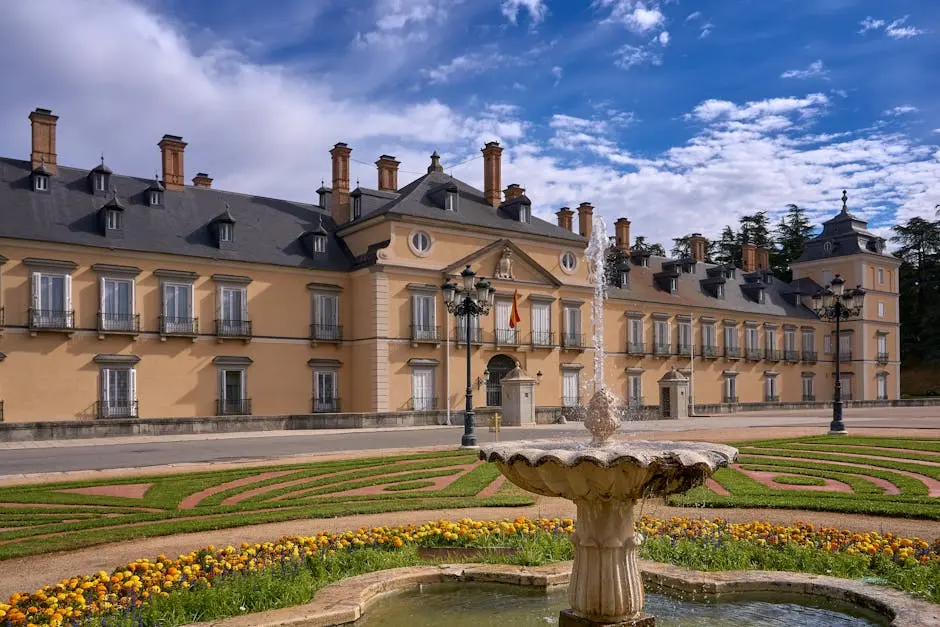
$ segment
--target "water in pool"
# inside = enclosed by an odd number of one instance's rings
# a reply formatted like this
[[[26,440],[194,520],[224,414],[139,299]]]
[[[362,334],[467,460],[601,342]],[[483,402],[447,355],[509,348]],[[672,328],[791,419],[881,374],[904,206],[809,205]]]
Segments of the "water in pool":
[[[566,589],[558,588],[547,592],[503,584],[471,584],[450,583],[431,585],[391,596],[376,603],[355,623],[355,627],[533,627],[557,624],[559,612],[568,607]],[[651,593],[646,593],[646,611],[656,617],[657,627],[811,627],[864,627],[888,624],[875,616],[848,606],[835,605],[813,597],[773,595],[773,601],[768,597],[740,596],[718,602],[705,599],[691,600]]]

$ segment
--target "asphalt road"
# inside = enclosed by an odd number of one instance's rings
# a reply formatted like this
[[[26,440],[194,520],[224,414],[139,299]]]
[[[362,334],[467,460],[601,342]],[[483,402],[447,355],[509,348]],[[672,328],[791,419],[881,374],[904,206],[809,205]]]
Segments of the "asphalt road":
[[[412,429],[274,432],[188,436],[117,438],[113,440],[46,442],[19,444],[0,444],[0,477],[24,474],[157,466],[176,464],[267,460],[338,452],[451,445],[459,445],[462,426]],[[620,432],[674,431],[680,440],[682,431],[708,429],[740,429],[793,426],[819,426],[822,435],[828,426],[829,413],[825,411],[807,412],[758,412],[685,420],[639,422],[623,426]],[[845,419],[848,426],[885,429],[886,433],[898,428],[940,428],[940,407],[923,408],[861,409],[846,411]],[[586,432],[580,423],[562,425],[547,425],[531,428],[510,428],[501,430],[500,440],[516,440],[546,438],[584,438]],[[494,436],[485,426],[477,429],[479,443],[493,442]]]

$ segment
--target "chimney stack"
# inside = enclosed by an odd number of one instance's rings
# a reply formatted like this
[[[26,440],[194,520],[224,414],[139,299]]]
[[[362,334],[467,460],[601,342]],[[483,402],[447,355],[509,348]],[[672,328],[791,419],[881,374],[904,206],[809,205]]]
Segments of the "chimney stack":
[[[330,151],[332,159],[332,196],[330,206],[331,214],[336,224],[340,225],[349,220],[349,206],[350,178],[349,167],[351,150],[346,143],[338,142]]]
[[[484,161],[484,194],[485,202],[494,207],[498,207],[501,203],[501,157],[502,149],[497,141],[492,141],[487,143],[482,150]]]
[[[398,170],[400,163],[394,156],[382,154],[375,163],[378,171],[378,189],[381,191],[396,192],[398,188]]]
[[[616,247],[625,254],[629,255],[630,251],[630,227],[631,223],[626,217],[620,217],[615,223],[615,235]]]
[[[517,184],[513,183],[513,184],[508,185],[504,192],[505,201],[508,202],[525,194],[525,189]]]
[[[430,155],[431,162],[427,169],[427,173],[438,172],[443,172],[444,170],[440,162],[440,156],[436,150]]]
[[[695,259],[696,262],[705,262],[706,254],[707,240],[699,233],[694,233],[690,236],[689,243],[691,256]]]
[[[569,231],[573,231],[573,211],[567,207],[563,207],[558,211],[556,213],[558,226]]]
[[[187,143],[182,141],[182,137],[173,135],[165,134],[158,144],[161,150],[161,157],[163,173],[163,185],[167,191],[184,189],[184,164],[183,160],[184,152]]]
[[[594,207],[588,202],[581,202],[578,208],[579,226],[580,235],[590,240],[592,234],[593,218],[593,213]]]
[[[193,177],[192,182],[194,187],[203,188],[211,188],[213,179],[206,174],[208,173],[200,172]]]
[[[42,164],[51,175],[55,175],[57,171],[56,128],[58,116],[52,114],[50,109],[36,108],[28,117],[31,123],[31,168],[36,169]]]
[[[757,248],[752,244],[746,243],[742,245],[742,269],[746,272],[752,272],[756,270],[757,266],[757,254],[756,256]]]
[[[756,270],[762,270],[769,269],[769,249],[762,247],[758,247],[756,250]]]

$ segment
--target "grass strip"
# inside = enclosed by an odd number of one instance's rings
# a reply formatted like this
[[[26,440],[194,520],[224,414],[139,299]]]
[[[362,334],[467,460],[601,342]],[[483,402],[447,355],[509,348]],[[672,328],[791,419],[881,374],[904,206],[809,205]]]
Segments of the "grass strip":
[[[898,449],[890,451],[878,448],[873,448],[862,446],[854,446],[850,447],[818,444],[794,443],[784,443],[772,449],[778,451],[815,451],[829,453],[868,455],[886,459],[915,460],[936,463],[940,464],[940,456],[927,453],[920,453],[908,450]]]
[[[807,452],[801,453],[796,459],[837,462],[878,467],[905,471],[929,477],[933,479],[940,479],[940,467],[929,466],[921,464],[910,464],[892,460],[867,458],[848,455],[828,455],[824,453]],[[782,451],[777,451],[754,448],[748,448],[740,451],[741,455],[787,457]]]
[[[391,492],[416,490],[435,485],[435,482],[431,481],[410,481],[389,485],[384,487],[382,491],[389,491]]]
[[[765,458],[758,456],[741,456],[738,461],[743,464],[757,464],[782,468],[817,470],[836,473],[851,473],[883,479],[893,484],[900,490],[902,495],[913,497],[927,497],[929,493],[927,486],[917,479],[886,470],[820,463],[807,460],[794,459],[790,460]]]
[[[834,479],[847,484],[852,488],[856,497],[867,494],[873,494],[877,495],[884,494],[884,488],[862,477],[843,472],[829,472],[817,470],[788,467],[784,469],[771,466],[753,465],[742,465],[742,469],[763,472],[778,472],[785,470],[786,472],[811,478]],[[808,485],[824,485],[818,483]]]
[[[804,486],[825,486],[826,482],[824,479],[810,476],[795,474],[797,475],[779,475],[772,478],[774,483],[785,485]]]

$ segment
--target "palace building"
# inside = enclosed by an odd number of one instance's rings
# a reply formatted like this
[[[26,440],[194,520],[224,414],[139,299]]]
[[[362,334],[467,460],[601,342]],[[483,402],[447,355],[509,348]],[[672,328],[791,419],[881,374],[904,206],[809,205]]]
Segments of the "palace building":
[[[61,165],[56,146],[57,115],[43,108],[30,113],[32,154],[0,159],[0,394],[5,421],[233,415],[293,415],[326,412],[405,412],[463,408],[466,342],[469,338],[476,405],[499,405],[501,378],[517,364],[537,380],[535,403],[542,408],[575,405],[588,396],[593,367],[590,337],[592,288],[584,255],[592,227],[593,205],[558,209],[556,223],[534,217],[526,190],[514,183],[502,188],[501,146],[493,141],[483,146],[484,190],[479,190],[445,173],[435,152],[424,176],[400,186],[395,156],[378,156],[376,188],[350,187],[350,146],[338,142],[332,149],[332,185],[319,188],[309,204],[217,190],[203,171],[186,181],[184,140],[171,134],[161,138],[162,179],[149,179],[113,172],[103,160],[86,169]],[[692,374],[695,405],[791,403],[832,400],[834,346],[840,345],[844,395],[855,400],[891,400],[899,397],[898,260],[886,253],[883,242],[843,205],[793,267],[795,280],[788,285],[769,274],[768,251],[745,245],[742,268],[704,263],[705,239],[694,237],[690,258],[668,259],[630,250],[630,222],[622,217],[613,224],[617,245],[630,261],[619,266],[605,308],[607,386],[634,405],[658,405],[658,380],[673,368]],[[444,307],[441,285],[469,266],[497,289],[492,312],[474,322],[470,335]],[[868,291],[861,320],[846,323],[840,338],[808,308],[810,296],[837,274]],[[518,295],[519,325],[508,325],[514,293]]]

